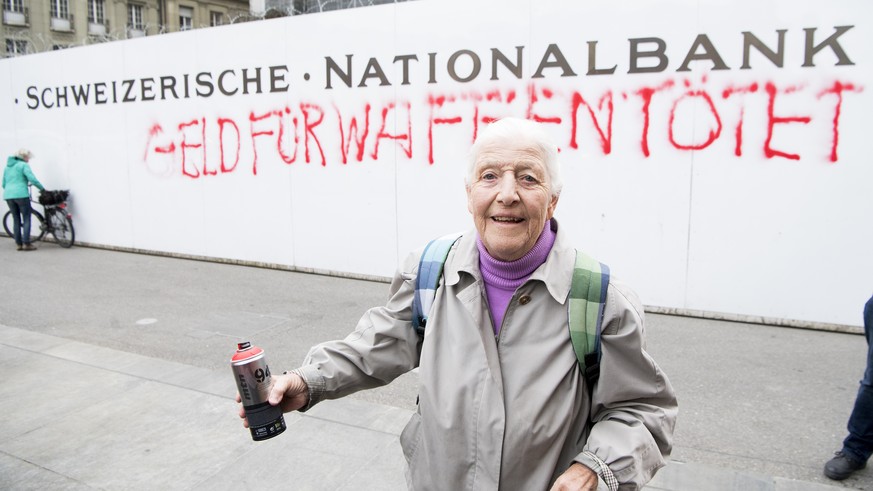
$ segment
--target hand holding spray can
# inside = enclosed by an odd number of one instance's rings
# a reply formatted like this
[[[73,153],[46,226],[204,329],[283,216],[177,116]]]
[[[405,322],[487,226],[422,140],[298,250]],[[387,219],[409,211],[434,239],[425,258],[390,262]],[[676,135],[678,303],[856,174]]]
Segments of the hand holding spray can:
[[[272,383],[269,367],[266,362],[263,349],[253,346],[248,342],[241,342],[231,361],[232,368],[241,400],[249,426],[253,440],[258,441],[268,439],[281,434],[286,428],[283,414],[280,407],[269,405],[268,398]]]

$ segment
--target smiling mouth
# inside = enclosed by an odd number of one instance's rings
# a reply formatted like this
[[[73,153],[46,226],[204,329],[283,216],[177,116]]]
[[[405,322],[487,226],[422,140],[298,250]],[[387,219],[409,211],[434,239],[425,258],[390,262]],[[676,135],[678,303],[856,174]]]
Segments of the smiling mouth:
[[[516,223],[520,223],[524,221],[522,218],[512,217],[495,216],[491,217],[491,219],[496,222],[501,223],[510,223],[508,224]]]

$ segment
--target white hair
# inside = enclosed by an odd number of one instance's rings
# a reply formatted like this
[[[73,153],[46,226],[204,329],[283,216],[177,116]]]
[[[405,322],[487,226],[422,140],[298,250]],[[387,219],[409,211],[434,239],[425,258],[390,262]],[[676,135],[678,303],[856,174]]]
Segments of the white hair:
[[[28,160],[32,158],[33,154],[31,151],[21,148],[16,154],[17,157],[23,160]]]
[[[476,165],[481,150],[485,147],[491,145],[523,146],[537,152],[542,161],[549,178],[550,193],[554,197],[559,196],[563,184],[558,156],[557,146],[540,124],[530,120],[511,117],[507,117],[492,123],[482,130],[471,148],[468,161],[468,167],[465,178],[465,183],[468,187],[473,182]]]

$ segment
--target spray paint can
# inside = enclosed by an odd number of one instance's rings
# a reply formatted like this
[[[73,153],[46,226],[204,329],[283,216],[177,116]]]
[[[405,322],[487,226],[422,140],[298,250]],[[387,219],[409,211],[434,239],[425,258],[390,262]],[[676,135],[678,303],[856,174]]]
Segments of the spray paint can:
[[[258,441],[268,439],[281,434],[286,428],[283,414],[280,407],[270,405],[268,399],[271,383],[270,370],[266,361],[263,349],[252,345],[248,342],[241,342],[231,361],[231,365],[253,440]]]

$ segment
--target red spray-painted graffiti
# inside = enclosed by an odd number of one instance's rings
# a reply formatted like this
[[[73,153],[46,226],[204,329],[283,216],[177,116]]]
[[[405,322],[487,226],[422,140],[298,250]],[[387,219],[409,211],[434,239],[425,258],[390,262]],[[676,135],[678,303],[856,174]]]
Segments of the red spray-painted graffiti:
[[[700,83],[671,80],[629,91],[606,90],[596,95],[573,89],[556,90],[532,82],[521,92],[513,89],[428,95],[422,102],[402,101],[378,105],[369,100],[354,108],[304,101],[264,111],[250,112],[246,118],[200,116],[170,125],[154,123],[148,131],[143,158],[146,165],[156,159],[171,159],[170,168],[180,170],[182,175],[193,179],[237,172],[244,157],[251,157],[250,168],[254,176],[266,161],[293,164],[302,156],[304,162],[328,166],[329,156],[343,164],[379,159],[385,143],[393,142],[408,159],[416,159],[414,141],[424,137],[427,154],[416,157],[435,164],[434,146],[441,143],[438,129],[454,127],[468,133],[467,144],[475,140],[480,127],[506,115],[518,115],[556,126],[562,148],[581,153],[583,137],[590,145],[595,142],[600,155],[609,155],[615,150],[614,119],[623,114],[622,126],[637,125],[639,146],[643,158],[652,157],[652,138],[666,133],[665,141],[658,141],[658,148],[682,151],[705,151],[722,138],[725,126],[733,124],[732,154],[742,158],[750,124],[749,110],[755,110],[756,142],[761,145],[761,156],[799,161],[802,156],[789,148],[791,141],[776,143],[781,128],[827,121],[829,148],[819,153],[832,163],[839,161],[840,122],[846,95],[863,91],[861,85],[837,80],[813,88],[805,85],[778,85],[772,82],[757,82],[717,89],[704,77]],[[688,124],[696,125],[697,131],[687,131]],[[456,133],[451,144],[458,145]],[[426,128],[418,128],[426,120]]]

